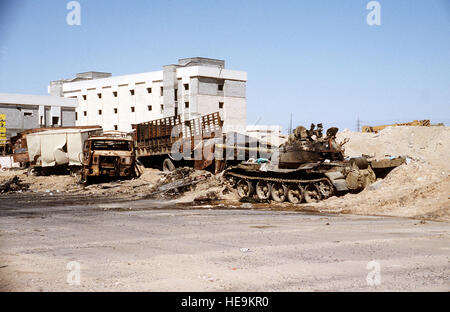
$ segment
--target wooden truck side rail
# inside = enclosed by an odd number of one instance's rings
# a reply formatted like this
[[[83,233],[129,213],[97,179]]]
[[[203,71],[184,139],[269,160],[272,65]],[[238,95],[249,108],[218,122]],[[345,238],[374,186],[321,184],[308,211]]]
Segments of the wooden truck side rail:
[[[140,157],[171,154],[172,147],[175,142],[182,143],[180,147],[180,152],[183,152],[182,147],[190,144],[191,151],[194,150],[196,142],[222,135],[222,129],[223,123],[218,112],[183,122],[181,122],[180,116],[173,116],[150,121],[132,125],[134,132],[134,138],[137,156]]]

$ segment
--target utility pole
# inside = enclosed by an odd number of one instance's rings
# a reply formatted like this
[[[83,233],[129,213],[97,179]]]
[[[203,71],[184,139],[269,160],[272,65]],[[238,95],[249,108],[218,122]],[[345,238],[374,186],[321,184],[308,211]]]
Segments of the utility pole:
[[[291,111],[290,117],[289,132],[288,134],[291,134],[292,132],[292,113]]]
[[[356,132],[360,132],[360,120],[358,116],[356,124]]]

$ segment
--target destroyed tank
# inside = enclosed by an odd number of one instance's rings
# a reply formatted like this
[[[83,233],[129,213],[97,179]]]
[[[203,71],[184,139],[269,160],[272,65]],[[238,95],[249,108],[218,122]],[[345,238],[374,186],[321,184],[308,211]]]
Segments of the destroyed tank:
[[[282,202],[286,200],[294,204],[305,202],[316,202],[327,198],[338,193],[361,191],[370,184],[376,181],[376,175],[372,169],[370,161],[365,157],[345,158],[343,146],[346,142],[339,144],[335,141],[338,128],[333,127],[327,130],[326,135],[322,135],[323,129],[319,123],[317,129],[313,123],[309,130],[301,126],[297,127],[289,137],[288,141],[279,147],[278,152],[272,153],[271,160],[259,159],[255,161],[249,161],[243,162],[238,165],[227,169],[224,173],[225,178],[235,186],[240,197],[256,197],[261,200],[273,200],[277,202]]]

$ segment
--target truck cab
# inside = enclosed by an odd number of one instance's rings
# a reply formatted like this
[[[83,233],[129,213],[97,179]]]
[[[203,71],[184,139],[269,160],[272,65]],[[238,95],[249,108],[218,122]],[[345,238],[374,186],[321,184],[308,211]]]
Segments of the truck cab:
[[[83,173],[82,171],[83,180],[87,181],[93,177],[130,178],[136,176],[135,165],[136,157],[133,138],[127,136],[127,134],[118,132],[108,133],[105,132],[102,136],[97,136],[89,137],[85,142],[83,148]]]

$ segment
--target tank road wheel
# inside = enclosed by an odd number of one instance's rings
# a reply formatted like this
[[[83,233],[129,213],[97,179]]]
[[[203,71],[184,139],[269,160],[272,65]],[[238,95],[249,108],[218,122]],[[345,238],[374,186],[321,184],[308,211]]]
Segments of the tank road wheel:
[[[301,203],[304,197],[304,193],[303,188],[299,185],[301,184],[292,184],[288,186],[287,193],[287,197],[289,202],[293,204],[297,204]]]
[[[271,192],[271,185],[266,181],[258,181],[255,188],[257,197],[262,200],[265,200],[270,198]]]
[[[225,182],[229,184],[231,186],[232,186],[236,185],[237,181],[238,180],[234,177],[230,175],[225,177]]]
[[[304,188],[304,196],[305,200],[307,203],[311,203],[320,201],[321,198],[320,193],[318,189],[315,184],[311,183],[308,183]]]
[[[165,158],[163,162],[162,168],[164,172],[168,172],[173,171],[175,170],[175,166],[170,158]]]
[[[332,185],[330,181],[326,180],[327,181],[321,181],[316,183],[316,186],[319,191],[321,198],[322,199],[326,199],[332,196],[333,195],[335,190],[333,185]]]
[[[251,182],[244,179],[242,179],[238,181],[237,186],[237,190],[240,197],[251,197],[253,194],[254,189],[252,184]]]
[[[287,189],[285,185],[281,183],[274,183],[272,186],[271,193],[272,199],[277,202],[281,202],[285,201],[286,197]]]

